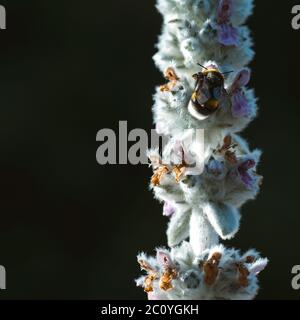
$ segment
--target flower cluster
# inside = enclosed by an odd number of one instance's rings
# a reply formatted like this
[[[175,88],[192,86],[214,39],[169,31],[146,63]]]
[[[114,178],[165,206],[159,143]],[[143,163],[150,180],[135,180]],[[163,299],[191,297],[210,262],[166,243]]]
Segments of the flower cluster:
[[[150,300],[200,299],[230,299],[234,300],[239,299],[252,299],[256,294],[258,289],[257,278],[257,274],[264,269],[267,263],[267,259],[261,258],[259,254],[254,250],[250,250],[243,254],[237,250],[219,245],[206,250],[200,255],[196,257],[188,242],[183,242],[181,246],[168,250],[161,248],[157,249],[156,257],[149,257],[142,252],[137,258],[142,270],[146,271],[146,275],[136,280],[138,286],[143,287]]]
[[[183,76],[179,79],[173,70],[174,75],[170,78],[170,66],[165,73],[166,78],[170,81],[168,84],[157,88],[154,98],[153,114],[157,132],[167,136],[181,136],[184,130],[197,128],[205,129],[207,138],[211,143],[217,143],[228,134],[240,132],[243,129],[253,120],[257,112],[257,105],[253,90],[246,87],[250,79],[250,71],[247,67],[241,69],[226,78],[224,88],[227,92],[220,98],[220,107],[210,117],[204,118],[199,118],[197,113],[193,112],[189,107],[190,99],[195,85],[189,83],[188,79]],[[208,61],[203,66],[220,70],[219,66],[216,62]],[[177,80],[173,80],[175,76]]]
[[[204,61],[211,60],[222,62],[222,67],[231,70],[239,69],[250,62],[254,54],[249,29],[243,25],[248,16],[252,13],[253,4],[251,0],[158,0],[157,8],[164,17],[164,25],[162,34],[159,39],[158,46],[158,53],[153,57],[159,69],[163,72],[169,67],[171,61],[173,66],[181,74],[190,75],[196,71],[197,67],[197,63],[203,63]]]
[[[148,273],[137,281],[138,285],[143,286],[150,299],[252,299],[258,290],[257,275],[267,265],[267,259],[262,259],[255,250],[251,250],[242,255],[236,250],[226,248],[219,244],[219,239],[225,240],[233,238],[240,226],[240,207],[258,194],[263,179],[257,172],[261,154],[260,150],[251,151],[245,140],[237,134],[255,118],[257,111],[256,99],[253,90],[248,88],[251,72],[246,66],[253,57],[252,42],[248,29],[244,24],[247,18],[252,12],[253,5],[252,0],[157,0],[157,7],[164,19],[163,31],[158,43],[158,51],[154,57],[157,66],[164,73],[167,83],[157,88],[154,98],[153,114],[157,132],[168,140],[161,153],[157,150],[149,150],[148,155],[154,172],[150,184],[155,196],[163,205],[163,215],[169,218],[167,237],[169,249],[157,249],[157,259],[141,254],[138,258],[141,268]],[[194,132],[198,129],[204,130],[204,140],[194,136]]]
[[[250,152],[247,144],[241,139],[235,135],[232,137],[227,135],[221,145],[212,153],[201,174],[188,175],[184,169],[181,173],[178,184],[178,172],[170,167],[161,164],[169,162],[164,158],[159,161],[153,177],[157,177],[157,170],[159,173],[159,185],[152,184],[153,191],[157,199],[164,203],[163,214],[170,217],[167,233],[169,247],[177,245],[188,237],[193,240],[193,234],[197,235],[203,233],[203,220],[196,217],[204,215],[211,226],[222,239],[231,239],[239,229],[240,214],[238,209],[247,201],[255,198],[259,190],[260,185],[262,181],[262,177],[256,173],[256,169],[260,156],[260,150]],[[160,157],[157,150],[152,150],[149,156],[152,160]],[[199,241],[196,236],[196,241],[195,246],[198,246]],[[194,228],[190,228],[192,218],[192,222]]]

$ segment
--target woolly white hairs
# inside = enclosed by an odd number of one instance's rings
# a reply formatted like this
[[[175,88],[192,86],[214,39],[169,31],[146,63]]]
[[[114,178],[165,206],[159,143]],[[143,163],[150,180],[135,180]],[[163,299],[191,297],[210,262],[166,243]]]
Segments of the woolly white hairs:
[[[145,288],[149,299],[252,299],[258,290],[257,275],[267,265],[267,259],[262,258],[252,249],[242,256],[236,249],[227,249],[219,244],[219,238],[225,240],[233,238],[240,226],[240,209],[243,204],[257,196],[263,178],[256,173],[261,154],[259,150],[250,151],[247,142],[236,134],[246,127],[256,115],[256,99],[252,90],[247,88],[250,78],[250,71],[246,66],[253,57],[252,44],[248,28],[243,25],[247,18],[252,12],[253,4],[251,0],[157,0],[157,7],[164,19],[163,31],[158,43],[158,51],[153,60],[169,82],[157,89],[154,98],[153,114],[157,132],[168,138],[168,142],[160,156],[159,150],[149,150],[148,155],[154,171],[151,181],[151,187],[156,198],[163,203],[163,214],[170,219],[167,231],[168,246],[172,249],[157,249],[157,259],[142,254],[137,257],[141,266],[148,274],[137,280],[137,284]],[[195,129],[204,129],[204,142],[197,138],[188,144]]]
[[[147,275],[143,276],[136,280],[138,286],[142,286],[148,294],[148,298],[152,300],[203,299],[230,299],[234,300],[241,299],[252,299],[256,294],[258,289],[257,278],[257,274],[264,269],[267,263],[267,259],[260,258],[259,254],[254,250],[249,250],[243,255],[238,251],[234,249],[227,249],[221,245],[215,246],[204,251],[200,256],[196,256],[190,246],[187,242],[183,242],[180,246],[169,251],[164,249],[158,248],[156,258],[150,257],[143,253],[138,256],[138,260],[142,269],[146,271]]]
[[[253,5],[251,0],[226,0],[222,1],[214,0],[158,0],[157,8],[162,14],[164,18],[164,23],[163,32],[159,40],[158,46],[159,52],[153,57],[160,70],[164,72],[166,68],[170,66],[170,61],[173,61],[175,67],[180,75],[190,75],[197,70],[197,63],[202,63],[208,60],[214,60],[222,63],[221,69],[226,68],[229,70],[242,68],[245,65],[250,62],[254,54],[251,48],[252,43],[247,26],[241,26],[252,12]]]

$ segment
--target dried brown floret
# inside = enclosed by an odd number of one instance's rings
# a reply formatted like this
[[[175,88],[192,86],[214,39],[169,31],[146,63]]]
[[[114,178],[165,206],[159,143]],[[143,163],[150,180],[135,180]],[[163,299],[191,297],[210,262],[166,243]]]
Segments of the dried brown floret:
[[[204,280],[207,285],[213,285],[215,282],[218,276],[219,272],[219,265],[222,254],[218,252],[217,252],[213,254],[212,257],[203,264]]]
[[[144,290],[147,294],[148,293],[153,291],[153,281],[157,278],[157,274],[152,272],[145,278],[144,285]]]
[[[166,291],[173,289],[172,280],[176,278],[177,277],[177,273],[176,269],[169,268],[165,271],[164,271],[160,279],[159,285],[161,290]]]
[[[154,173],[151,178],[151,183],[153,186],[157,186],[160,185],[161,180],[164,174],[168,173],[169,171],[168,167],[165,165],[161,165],[161,166],[157,168],[154,172]]]
[[[247,287],[249,283],[248,278],[248,277],[250,273],[246,266],[243,263],[239,262],[240,263],[236,263],[236,265],[238,273],[238,282],[239,286],[243,287]]]
[[[232,143],[232,137],[229,135],[224,138],[223,145],[218,151],[220,154],[224,156],[225,160],[232,164],[236,164],[237,163],[237,159],[235,153],[236,152],[232,149],[236,146],[233,144]]]
[[[175,174],[175,178],[177,182],[179,182],[182,176],[183,175],[186,168],[187,167],[183,164],[179,165],[175,165],[172,170]]]
[[[175,72],[173,68],[169,67],[165,72],[165,74],[164,74],[166,79],[170,81],[166,84],[161,86],[160,89],[163,92],[170,91],[176,86],[177,82],[179,79]]]

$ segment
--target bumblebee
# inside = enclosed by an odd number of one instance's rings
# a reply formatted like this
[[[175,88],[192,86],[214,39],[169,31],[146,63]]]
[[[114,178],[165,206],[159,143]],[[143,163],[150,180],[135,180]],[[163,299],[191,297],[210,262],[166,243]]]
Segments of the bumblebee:
[[[207,68],[201,65],[200,65],[204,70],[198,73],[193,75],[193,77],[196,81],[195,88],[193,92],[189,106],[190,113],[200,120],[202,120],[206,118],[215,112],[220,106],[220,100],[223,96],[228,95],[224,87],[225,80],[224,75],[226,73],[221,73],[218,69],[211,67]]]

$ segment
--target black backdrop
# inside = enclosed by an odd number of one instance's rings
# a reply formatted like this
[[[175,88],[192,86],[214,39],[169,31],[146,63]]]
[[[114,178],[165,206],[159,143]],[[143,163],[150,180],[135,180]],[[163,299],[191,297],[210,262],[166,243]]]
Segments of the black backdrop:
[[[119,299],[146,298],[141,289],[136,288],[133,280],[139,273],[135,255],[140,249],[151,253],[155,246],[166,243],[165,230],[167,220],[161,216],[161,207],[152,197],[147,186],[151,172],[146,166],[101,166],[96,163],[95,155],[98,144],[95,139],[97,131],[105,127],[117,130],[119,120],[127,120],[129,128],[144,128],[148,130],[152,127],[151,108],[154,86],[162,82],[162,77],[150,59],[155,51],[154,46],[161,27],[161,18],[154,8],[154,2],[149,0],[105,1],[94,0],[80,1],[0,0],[7,10],[7,31],[0,31],[0,219],[0,263],[7,269],[7,291],[0,291],[0,298],[115,298]],[[262,287],[258,298],[300,298],[300,293],[291,289],[291,267],[300,263],[300,243],[298,237],[300,222],[299,197],[299,116],[300,32],[291,29],[291,8],[295,1],[257,1],[255,13],[250,22],[255,40],[256,59],[253,63],[253,85],[259,98],[260,116],[243,134],[250,142],[252,147],[261,147],[264,152],[260,171],[265,177],[265,183],[257,200],[249,203],[243,208],[242,227],[237,237],[228,243],[244,250],[253,246],[272,260],[261,276]]]

